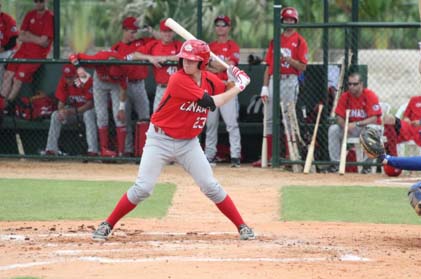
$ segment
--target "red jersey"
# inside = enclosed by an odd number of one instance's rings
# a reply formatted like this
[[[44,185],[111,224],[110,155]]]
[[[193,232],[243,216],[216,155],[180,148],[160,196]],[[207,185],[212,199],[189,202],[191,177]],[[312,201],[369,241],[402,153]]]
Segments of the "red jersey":
[[[86,67],[94,67],[97,74],[98,78],[102,81],[113,83],[119,83],[123,89],[127,89],[127,77],[126,68],[122,66],[118,65],[107,65],[103,64],[93,65],[91,64]],[[124,58],[122,55],[115,51],[111,50],[106,50],[104,51],[100,51],[93,55],[89,55],[81,53],[77,55],[78,59],[85,60],[104,60],[119,59],[123,60]]]
[[[282,51],[292,58],[292,59],[297,60],[304,64],[308,64],[308,48],[306,40],[302,36],[295,31],[291,36],[287,37],[283,34],[281,34],[280,43]],[[274,43],[273,38],[270,42],[267,54],[265,60],[269,68],[269,75],[273,75],[273,69]],[[299,75],[300,73],[299,71],[290,65],[283,59],[281,58],[280,66],[280,70],[281,74],[290,74]]]
[[[123,56],[130,54],[137,51],[145,53],[144,47],[149,41],[153,41],[153,38],[145,37],[147,38],[141,38],[134,41],[128,44],[121,42],[121,41],[112,46],[111,49],[116,51]],[[148,66],[130,65],[125,65],[125,67],[129,81],[132,80],[139,80],[146,79],[148,75]]]
[[[33,11],[28,12],[24,18],[21,28],[22,31],[28,31],[37,36],[47,36],[49,39],[49,43],[47,47],[43,47],[37,44],[33,43],[22,43],[19,49],[19,52],[26,54],[28,58],[46,58],[51,48],[52,43],[53,39],[53,28],[54,24],[53,15],[51,11],[47,10],[40,16],[36,10],[31,10]]]
[[[10,38],[18,36],[19,34],[16,24],[16,21],[9,15],[5,13],[1,12],[0,15],[0,46],[3,47],[9,43]]]
[[[55,95],[57,99],[61,102],[65,104],[70,104],[71,106],[80,107],[88,101],[93,100],[93,81],[91,77],[82,88],[77,87],[72,84],[70,85],[66,83],[66,79],[62,76],[57,87]]]
[[[240,58],[240,49],[238,45],[233,41],[232,40],[228,40],[228,41],[224,43],[220,43],[216,41],[211,42],[209,45],[211,51],[223,60],[232,62],[236,65],[238,65]],[[220,79],[224,80],[228,80],[228,77],[226,71],[222,71],[224,72],[217,73],[217,75]]]
[[[157,56],[174,56],[180,51],[182,44],[179,40],[175,40],[165,45],[161,40],[154,40],[146,44],[145,48],[146,54]],[[165,66],[160,68],[154,67],[153,68],[154,75],[156,84],[167,84],[170,76],[176,72],[177,72],[177,66]]]
[[[350,92],[346,91],[340,97],[335,111],[336,115],[337,115],[345,119],[346,113],[346,109],[350,109],[349,122],[361,121],[369,117],[373,116],[377,116],[376,124],[382,125],[381,117],[382,112],[377,95],[372,91],[370,89],[364,88],[362,94],[358,98],[353,96]]]
[[[411,121],[416,120],[421,120],[421,96],[414,96],[413,98],[412,96],[404,112],[403,117],[404,118],[406,117],[410,119]]]
[[[152,124],[158,126],[169,136],[176,139],[191,139],[199,135],[205,126],[209,109],[201,107],[197,103],[203,96],[206,91],[210,95],[215,95],[225,91],[225,83],[212,73],[206,71],[202,71],[201,82],[200,86],[188,75],[182,70],[180,70],[170,77],[168,86],[158,107],[152,116],[151,120]]]

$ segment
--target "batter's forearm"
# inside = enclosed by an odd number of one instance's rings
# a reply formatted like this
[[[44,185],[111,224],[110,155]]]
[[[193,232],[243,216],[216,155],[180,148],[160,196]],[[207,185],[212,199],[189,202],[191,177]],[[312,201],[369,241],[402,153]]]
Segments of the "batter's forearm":
[[[216,107],[219,107],[223,105],[231,100],[241,92],[240,89],[235,86],[225,92],[221,94],[213,96],[211,96],[213,99]]]

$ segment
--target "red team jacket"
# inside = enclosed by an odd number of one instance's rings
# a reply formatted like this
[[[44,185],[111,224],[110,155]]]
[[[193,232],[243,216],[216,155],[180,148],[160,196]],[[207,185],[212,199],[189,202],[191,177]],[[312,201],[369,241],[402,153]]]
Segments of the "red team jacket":
[[[226,60],[231,61],[235,63],[235,65],[238,65],[240,58],[240,49],[238,45],[233,41],[229,40],[225,43],[219,43],[216,41],[211,42],[209,45],[211,51],[218,56],[223,60]],[[221,79],[226,81],[228,78],[226,71],[224,71],[217,74],[217,76]]]
[[[377,95],[372,91],[370,89],[364,88],[362,93],[360,97],[356,98],[351,93],[347,91],[342,94],[338,100],[338,104],[335,111],[336,115],[337,115],[345,119],[346,115],[346,109],[350,109],[349,122],[361,121],[369,117],[373,116],[377,116],[377,120],[376,124],[381,125],[382,123],[381,118],[382,112]]]
[[[9,41],[11,37],[18,36],[19,34],[16,24],[16,21],[9,15],[5,13],[1,12],[0,15],[0,35],[1,33],[0,42],[0,46],[3,47],[8,44]]]
[[[88,101],[93,100],[93,79],[91,78],[86,82],[84,86],[80,88],[73,85],[68,85],[65,78],[61,77],[57,87],[55,95],[58,100],[65,104],[69,104],[74,107],[80,107],[84,105]]]
[[[49,45],[45,48],[37,44],[33,43],[22,43],[22,44],[17,52],[18,53],[26,57],[33,58],[46,58],[51,48],[53,37],[53,20],[53,16],[52,11],[46,10],[40,19],[37,15],[37,10],[32,10],[26,14],[21,26],[21,31],[28,31],[35,35],[40,36],[46,35],[49,39]]]
[[[308,59],[308,48],[307,43],[303,37],[295,31],[291,36],[287,37],[281,34],[280,42],[282,50],[287,53],[294,59],[299,61],[307,65]],[[270,42],[267,54],[265,60],[268,65],[269,69],[269,75],[273,75],[273,58],[274,52],[273,47],[274,42],[273,39]],[[291,66],[283,59],[281,59],[281,63],[280,68],[281,74],[288,74],[299,75],[300,73],[298,70]]]
[[[113,83],[118,83],[123,89],[127,89],[127,79],[126,68],[122,66],[118,65],[106,65],[102,64],[94,65],[90,64],[85,67],[94,67],[96,71],[98,77],[101,81]],[[77,54],[77,58],[81,60],[102,60],[119,59],[124,60],[124,56],[115,51],[111,50],[101,51],[93,55],[89,55],[81,53]]]
[[[120,55],[125,56],[129,54],[133,53],[137,51],[146,54],[146,52],[144,48],[147,43],[153,40],[153,38],[146,37],[148,38],[141,38],[134,41],[128,44],[122,43],[124,42],[119,42],[112,46],[111,49],[119,53]],[[147,78],[148,74],[148,66],[132,65],[123,65],[127,73],[128,80],[130,81],[143,80]]]
[[[153,40],[146,44],[144,48],[145,54],[156,56],[172,56],[178,54],[181,48],[182,44],[179,40],[175,40],[167,44],[163,44],[161,40]],[[156,84],[167,84],[169,79],[170,75],[174,74],[177,70],[177,66],[166,66],[161,68],[153,67],[154,76]]]
[[[200,88],[195,81],[181,69],[169,78],[168,86],[160,103],[156,112],[152,115],[151,122],[155,126],[159,127],[169,136],[176,139],[192,139],[200,134],[205,126],[209,109],[201,107],[197,103],[203,96],[206,91],[210,95],[218,94],[225,91],[225,83],[212,73],[206,71],[202,71],[202,77]]]

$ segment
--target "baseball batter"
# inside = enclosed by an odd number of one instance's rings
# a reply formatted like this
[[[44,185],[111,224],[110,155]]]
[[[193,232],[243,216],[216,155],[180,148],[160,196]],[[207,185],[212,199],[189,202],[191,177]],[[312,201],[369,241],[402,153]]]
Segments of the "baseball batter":
[[[62,126],[66,124],[73,124],[83,120],[85,126],[86,138],[88,146],[88,156],[98,156],[98,143],[95,114],[93,107],[93,98],[92,89],[93,83],[92,78],[89,77],[84,83],[74,81],[79,81],[77,76],[76,69],[72,64],[63,66],[63,73],[57,87],[55,95],[58,100],[58,110],[52,113],[45,154],[50,155],[54,155],[58,154],[58,142]]]
[[[231,167],[240,167],[241,149],[241,139],[238,121],[238,113],[239,109],[238,98],[236,97],[223,106],[209,113],[206,129],[206,138],[205,153],[212,166],[216,164],[216,159],[219,121],[220,113],[224,121],[229,137],[231,161]],[[234,41],[229,39],[229,33],[231,26],[231,19],[227,16],[219,16],[214,19],[215,33],[218,39],[209,44],[211,51],[217,55],[229,65],[238,65],[240,56],[240,48]],[[225,68],[215,61],[211,61],[208,66],[208,70],[214,73],[222,80],[226,82],[228,78]]]
[[[167,89],[159,106],[152,116],[151,121],[147,135],[147,139],[140,164],[138,176],[134,184],[122,197],[106,221],[102,222],[93,234],[93,240],[106,240],[117,222],[137,206],[141,202],[151,195],[158,177],[164,165],[174,161],[182,165],[187,172],[192,176],[202,191],[237,228],[241,239],[245,240],[255,238],[253,230],[246,225],[230,197],[214,177],[211,168],[201,147],[197,136],[201,133],[206,123],[208,111],[221,106],[239,94],[250,82],[249,77],[242,71],[235,67],[230,67],[228,74],[235,83],[234,87],[224,92],[225,86],[223,82],[212,73],[205,71],[210,55],[210,48],[205,42],[198,40],[187,40],[183,45],[178,55],[180,65],[182,69],[170,77]]]
[[[283,108],[287,108],[289,104],[293,104],[294,109],[297,101],[299,88],[298,77],[301,72],[305,71],[308,60],[308,49],[306,40],[292,27],[287,27],[282,33],[280,39],[281,50],[280,73],[280,100],[283,104]],[[268,152],[267,157],[270,162],[272,155],[272,143],[273,95],[272,91],[273,87],[274,45],[274,41],[271,39],[265,60],[268,66],[265,70],[263,80],[263,85],[261,91],[261,98],[268,105],[267,114],[267,135]],[[297,10],[291,7],[287,7],[281,10],[281,22],[293,25],[299,23],[299,15]],[[281,116],[286,119],[287,125],[291,122],[283,111]],[[261,167],[261,160],[252,163],[256,167]],[[290,127],[284,127],[285,130]]]
[[[106,157],[114,157],[117,155],[122,156],[124,152],[126,133],[125,115],[126,101],[127,77],[123,67],[116,65],[111,66],[102,64],[96,65],[88,65],[95,68],[93,80],[93,84],[94,104],[97,121],[101,156]],[[73,54],[68,58],[72,64],[78,66],[78,75],[86,75],[85,71],[79,64],[79,60],[95,60],[124,59],[124,57],[115,51],[101,51],[93,55],[89,55],[81,53],[77,54]],[[108,149],[109,139],[108,122],[109,124],[108,113],[108,105],[111,98],[114,121],[116,126],[117,142],[117,149],[118,153]]]

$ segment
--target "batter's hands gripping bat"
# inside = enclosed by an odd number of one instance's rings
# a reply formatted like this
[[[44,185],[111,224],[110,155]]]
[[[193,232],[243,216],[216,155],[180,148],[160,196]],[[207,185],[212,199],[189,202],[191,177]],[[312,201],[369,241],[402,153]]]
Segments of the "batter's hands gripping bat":
[[[323,105],[321,104],[320,103],[319,107],[315,125],[313,133],[312,138],[310,145],[308,149],[307,155],[304,168],[304,173],[307,174],[310,172],[311,167],[314,156],[315,145],[316,141],[319,124],[322,110],[323,110]]]
[[[339,78],[338,85],[338,89],[335,95],[335,97],[332,105],[332,109],[330,114],[330,118],[334,118],[335,114],[335,112],[339,98],[343,91],[344,86],[345,70],[346,67],[345,62],[345,55],[342,60]]]
[[[167,18],[165,22],[165,25],[170,28],[176,33],[182,37],[187,40],[196,39],[196,37],[194,36],[184,28],[171,18]],[[210,52],[211,57],[226,68],[227,70],[229,67],[229,65],[212,52]]]
[[[340,175],[344,175],[345,173],[346,161],[347,149],[346,151],[347,143],[347,139],[349,122],[349,118],[350,110],[348,109],[347,108],[346,112],[344,130],[343,140],[342,142],[340,158],[339,169],[339,173]]]
[[[267,139],[267,122],[266,124],[267,118],[267,102],[263,102],[264,107],[263,124],[263,136],[262,143],[261,158],[261,162],[262,168],[267,167],[268,165],[268,157],[267,150],[268,152]]]

